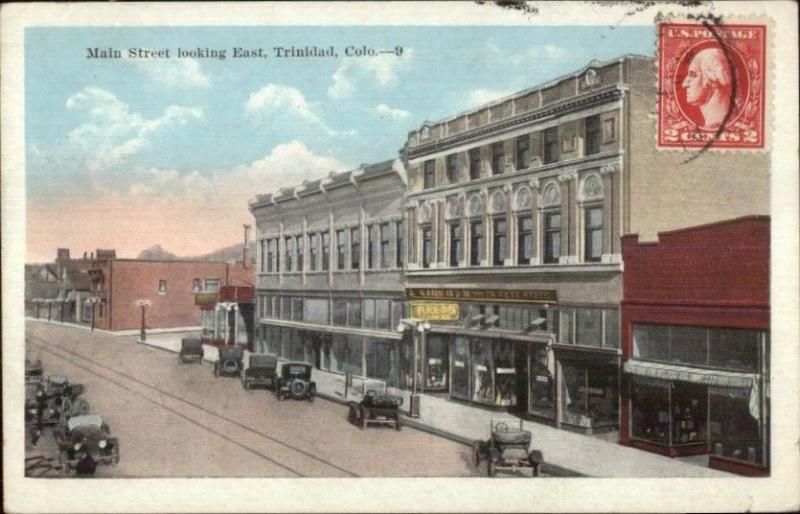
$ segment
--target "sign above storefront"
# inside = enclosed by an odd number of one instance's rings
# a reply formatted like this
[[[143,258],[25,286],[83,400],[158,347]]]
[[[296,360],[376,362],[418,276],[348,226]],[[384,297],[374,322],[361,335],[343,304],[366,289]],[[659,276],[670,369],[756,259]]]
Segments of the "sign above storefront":
[[[459,319],[459,305],[456,303],[441,303],[419,302],[411,302],[411,313],[412,317],[430,321],[454,321]]]
[[[502,303],[531,303],[552,304],[557,303],[557,295],[555,290],[519,290],[497,289],[475,289],[453,288],[408,288],[407,292],[408,298],[412,300],[457,300]]]
[[[213,293],[209,292],[210,293],[195,293],[195,305],[214,305],[217,301],[218,297],[218,293],[214,292]]]

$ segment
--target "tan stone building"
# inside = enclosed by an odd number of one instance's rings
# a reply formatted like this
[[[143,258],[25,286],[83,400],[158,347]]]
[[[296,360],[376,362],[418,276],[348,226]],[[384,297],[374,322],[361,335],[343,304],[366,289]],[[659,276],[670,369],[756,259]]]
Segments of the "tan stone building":
[[[445,119],[429,123],[409,133],[404,152],[410,182],[405,207],[408,247],[406,285],[409,300],[457,302],[461,313],[458,322],[434,322],[422,358],[424,381],[430,390],[448,390],[449,397],[501,408],[509,408],[584,431],[611,430],[618,424],[619,394],[619,306],[622,296],[620,237],[637,232],[642,241],[653,240],[658,232],[769,211],[768,159],[765,154],[667,151],[656,150],[657,69],[652,58],[627,55],[608,62],[592,62],[576,72]]]

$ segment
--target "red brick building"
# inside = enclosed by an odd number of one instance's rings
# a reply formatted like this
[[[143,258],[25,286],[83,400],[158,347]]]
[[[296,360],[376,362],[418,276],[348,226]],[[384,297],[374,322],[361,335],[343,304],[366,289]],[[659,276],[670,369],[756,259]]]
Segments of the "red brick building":
[[[660,233],[656,243],[639,243],[637,234],[622,237],[622,252],[625,265],[621,314],[623,375],[621,396],[620,443],[672,456],[708,454],[710,467],[751,475],[766,474],[769,467],[769,349],[770,312],[769,299],[770,222],[767,216],[751,216],[701,226]]]

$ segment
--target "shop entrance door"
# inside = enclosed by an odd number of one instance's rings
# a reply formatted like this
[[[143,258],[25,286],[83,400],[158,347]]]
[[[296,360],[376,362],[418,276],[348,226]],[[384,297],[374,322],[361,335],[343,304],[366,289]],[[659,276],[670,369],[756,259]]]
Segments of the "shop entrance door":
[[[516,380],[515,385],[516,403],[511,409],[516,412],[526,413],[528,409],[529,370],[528,365],[529,346],[526,344],[517,346],[515,353],[515,360]]]

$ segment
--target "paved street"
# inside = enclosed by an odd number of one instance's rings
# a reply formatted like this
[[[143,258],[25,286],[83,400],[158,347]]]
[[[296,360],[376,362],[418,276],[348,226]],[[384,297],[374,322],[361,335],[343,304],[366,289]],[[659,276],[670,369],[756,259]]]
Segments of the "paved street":
[[[85,396],[93,412],[102,415],[120,441],[121,461],[117,467],[98,467],[97,476],[118,477],[342,477],[365,476],[469,476],[477,474],[470,463],[470,448],[411,428],[398,432],[388,427],[376,427],[363,431],[347,422],[347,407],[321,399],[314,402],[286,401],[278,402],[269,390],[244,390],[237,378],[215,378],[210,363],[178,365],[176,354],[135,343],[128,339],[69,327],[27,322],[28,358],[41,358],[46,375],[64,374],[74,383],[87,384]],[[48,442],[44,441],[30,454],[47,453]]]

